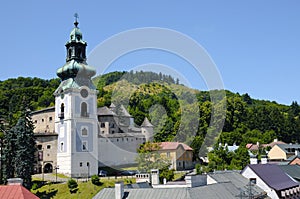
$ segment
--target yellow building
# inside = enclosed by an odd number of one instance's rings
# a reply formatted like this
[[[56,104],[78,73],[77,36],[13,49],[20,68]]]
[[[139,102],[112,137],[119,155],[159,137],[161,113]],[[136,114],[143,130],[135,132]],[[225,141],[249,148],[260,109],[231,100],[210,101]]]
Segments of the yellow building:
[[[286,160],[292,156],[296,155],[299,153],[300,149],[300,145],[298,144],[277,144],[276,146],[275,144],[269,152],[268,155],[269,160],[274,161],[279,161]]]
[[[177,142],[161,142],[160,144],[160,148],[158,152],[159,152],[161,156],[166,156],[164,157],[170,158],[171,162],[171,169],[180,170],[192,169],[193,167],[193,160],[192,162],[193,156],[193,149],[187,145],[183,143]]]

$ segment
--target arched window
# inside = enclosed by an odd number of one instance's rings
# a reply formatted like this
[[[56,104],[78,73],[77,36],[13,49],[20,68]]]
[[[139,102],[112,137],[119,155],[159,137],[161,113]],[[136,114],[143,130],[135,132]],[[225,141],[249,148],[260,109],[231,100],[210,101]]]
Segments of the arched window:
[[[84,127],[81,132],[82,136],[88,136],[88,130]]]
[[[71,58],[72,54],[72,49],[69,49],[68,52],[68,57]]]
[[[60,119],[64,118],[64,103],[62,103],[60,108],[60,112],[58,116]]]
[[[81,116],[84,117],[88,117],[87,108],[87,103],[83,102],[81,104]]]
[[[81,50],[80,47],[77,51],[77,58],[81,58]]]

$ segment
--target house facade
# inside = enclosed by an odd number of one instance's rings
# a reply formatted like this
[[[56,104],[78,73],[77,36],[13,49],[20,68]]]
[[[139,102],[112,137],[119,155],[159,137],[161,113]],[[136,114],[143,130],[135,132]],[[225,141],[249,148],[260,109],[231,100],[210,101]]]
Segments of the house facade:
[[[171,162],[171,166],[170,167],[171,169],[180,170],[192,169],[194,165],[193,164],[193,149],[187,145],[183,143],[177,142],[161,142],[159,151],[160,155],[165,157],[170,158]]]
[[[271,149],[268,154],[268,157],[270,161],[285,161],[291,157],[298,154],[300,151],[300,145],[298,144],[275,144]]]
[[[262,189],[267,192],[267,195],[273,199],[290,198],[300,198],[300,190],[299,183],[298,183],[290,177],[281,169],[280,169],[278,165],[270,164],[257,164],[253,165],[249,165],[245,167],[241,173],[244,177],[248,178],[251,182],[255,184]]]

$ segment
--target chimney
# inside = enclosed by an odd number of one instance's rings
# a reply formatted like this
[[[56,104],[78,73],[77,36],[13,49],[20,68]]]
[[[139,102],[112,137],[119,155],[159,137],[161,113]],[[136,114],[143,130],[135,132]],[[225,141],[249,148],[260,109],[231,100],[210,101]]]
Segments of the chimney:
[[[268,161],[267,156],[263,155],[262,157],[261,155],[261,164],[267,164]]]
[[[151,172],[151,184],[154,185],[158,185],[159,183],[159,170],[157,169],[152,169]]]
[[[122,199],[124,195],[124,186],[123,182],[116,182],[115,185],[115,199]]]
[[[23,183],[23,179],[19,178],[11,178],[6,180],[8,181],[7,184],[10,185],[22,185]]]
[[[257,164],[258,160],[257,162],[257,157],[254,155],[250,155],[250,164]]]
[[[277,137],[275,140],[274,138],[274,142],[278,142],[278,141]]]

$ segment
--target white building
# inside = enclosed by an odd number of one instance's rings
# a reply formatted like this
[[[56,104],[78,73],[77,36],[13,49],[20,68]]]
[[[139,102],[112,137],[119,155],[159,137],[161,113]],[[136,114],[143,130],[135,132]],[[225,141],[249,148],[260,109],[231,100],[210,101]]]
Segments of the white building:
[[[36,128],[35,132],[38,137],[42,133],[50,133],[57,134],[57,140],[55,140],[57,147],[57,158],[53,162],[52,168],[59,167],[58,172],[73,177],[83,177],[98,174],[98,166],[115,166],[135,163],[136,152],[139,145],[151,139],[153,132],[153,127],[146,117],[142,127],[136,127],[133,118],[122,105],[116,107],[112,104],[109,108],[105,107],[97,108],[97,91],[91,79],[96,73],[94,67],[87,65],[86,58],[86,49],[87,43],[82,40],[82,34],[78,27],[77,19],[74,24],[75,26],[70,34],[70,40],[66,43],[67,55],[65,65],[57,70],[57,75],[62,79],[61,83],[54,93],[55,97],[55,108],[51,111],[55,111],[54,116],[54,122],[50,122],[44,125],[44,121],[49,117],[49,108],[45,111],[34,112],[32,117]],[[43,148],[42,138],[39,140],[42,150]],[[122,114],[115,114],[117,108]],[[54,130],[54,132],[48,132],[49,128]],[[44,160],[40,160],[40,164],[44,164]],[[51,164],[51,160],[47,160],[48,164]]]

